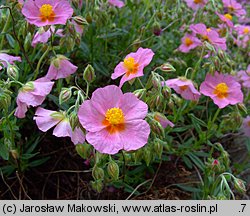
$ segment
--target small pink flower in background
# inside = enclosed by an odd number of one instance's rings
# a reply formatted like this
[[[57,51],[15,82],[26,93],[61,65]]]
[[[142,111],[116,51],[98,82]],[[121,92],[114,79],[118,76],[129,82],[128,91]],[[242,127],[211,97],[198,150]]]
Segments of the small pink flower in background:
[[[55,29],[52,25],[46,32],[42,26],[36,33],[33,38],[32,42],[32,46],[34,47],[39,43],[47,43],[52,34],[55,30]],[[58,29],[56,33],[56,35],[60,36],[61,37],[63,36],[62,31],[63,31],[62,29]]]
[[[34,118],[39,129],[44,132],[48,131],[52,127],[56,126],[53,131],[53,135],[57,136],[58,137],[70,137],[72,142],[75,144],[80,144],[84,143],[85,139],[85,136],[82,130],[78,127],[76,127],[74,131],[73,131],[69,122],[69,120],[65,115],[64,113],[55,111],[48,110],[43,108],[39,107],[36,111]]]
[[[17,107],[15,112],[15,116],[19,118],[24,118],[26,113],[29,106],[35,107],[41,105],[45,99],[52,89],[54,83],[43,77],[34,81],[31,81],[25,84],[19,91],[16,102],[18,106]]]
[[[200,36],[202,40],[207,41],[213,45],[216,49],[221,48],[219,49],[226,50],[227,48],[226,43],[226,39],[224,38],[220,38],[218,33],[214,30],[210,29],[212,28],[207,28],[205,24],[201,23],[197,24],[191,24],[190,27],[190,31],[191,29],[193,33],[198,35]]]
[[[109,4],[110,4],[119,8],[122,8],[124,6],[124,2],[120,0],[108,0]]]
[[[201,85],[200,88],[200,92],[204,95],[209,96],[213,101],[219,108],[223,108],[230,104],[233,105],[244,102],[243,101],[243,94],[241,90],[241,85],[237,82],[233,76],[224,74],[220,74],[216,72],[213,77],[211,74],[207,74],[205,80]]]
[[[197,9],[202,8],[207,4],[208,0],[185,0],[186,4],[187,2],[188,7],[192,8],[194,10],[199,10]]]
[[[244,36],[242,37],[249,35],[250,35],[250,26],[248,25],[239,25],[235,27],[235,29],[237,32],[239,36]]]
[[[76,72],[76,71],[78,67],[72,64],[65,56],[61,55],[57,55],[57,57],[53,59],[50,65],[48,72],[45,77],[48,79],[53,80],[53,79],[56,80],[61,78],[65,78]]]
[[[10,64],[14,64],[15,61],[17,61],[21,62],[21,58],[18,56],[12,56],[5,53],[0,53],[0,71],[3,67],[7,67],[9,63]]]
[[[243,9],[242,5],[235,0],[222,0],[224,7],[228,9],[228,13],[230,13],[236,15],[238,17],[245,15],[246,15],[246,11],[247,10]]]
[[[223,15],[217,12],[216,13],[219,17],[221,21],[227,25],[228,27],[232,28],[234,25],[232,21],[233,17],[229,14],[228,13]]]
[[[240,82],[242,82],[242,86],[248,88],[250,88],[250,65],[248,65],[248,67],[246,71],[244,71],[242,70],[237,73],[237,77],[238,77]]]
[[[242,126],[243,127],[241,127],[243,131],[245,136],[250,137],[250,116],[247,116],[243,121]]]
[[[28,22],[37,26],[40,27],[48,25],[62,24],[65,25],[67,20],[72,17],[73,11],[73,10],[67,0],[26,0],[24,4],[22,11],[23,14],[26,18]]]
[[[191,34],[187,34],[181,39],[182,43],[179,47],[178,49],[182,52],[184,53],[188,53],[190,50],[202,45],[202,42],[197,38],[193,35]]]
[[[180,78],[170,79],[162,83],[163,87],[165,85],[171,88],[172,88],[185,99],[187,100],[198,101],[200,96],[200,94],[195,88],[192,81],[183,77],[178,77]]]
[[[85,139],[97,150],[102,153],[111,154],[116,154],[119,150],[123,149],[127,151],[130,151],[138,149],[142,147],[147,143],[150,132],[150,125],[143,119],[146,117],[148,110],[147,104],[140,100],[132,93],[127,93],[123,94],[120,88],[114,85],[110,85],[103,88],[100,88],[94,91],[90,100],[87,100],[80,106],[78,114],[79,120],[82,125],[88,132]]]
[[[154,52],[150,49],[139,48],[135,53],[133,52],[127,55],[124,60],[125,61],[121,62],[115,67],[114,72],[111,76],[112,79],[115,79],[123,75],[123,77],[121,78],[119,87],[123,87],[122,86],[125,82],[137,77],[140,77],[144,75],[143,72],[144,67],[146,67],[151,61],[154,55]]]
[[[166,128],[167,126],[174,127],[174,124],[169,120],[162,114],[158,112],[155,112],[154,115],[154,119],[160,123],[163,128]]]

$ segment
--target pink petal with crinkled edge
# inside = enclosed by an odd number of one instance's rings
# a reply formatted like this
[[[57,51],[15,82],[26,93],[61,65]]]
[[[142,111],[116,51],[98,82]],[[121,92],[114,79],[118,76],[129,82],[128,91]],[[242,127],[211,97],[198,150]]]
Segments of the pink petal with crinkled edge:
[[[110,4],[119,8],[121,8],[125,5],[124,2],[123,2],[120,0],[108,0],[108,1]]]
[[[81,128],[77,127],[76,127],[74,131],[72,131],[71,136],[71,140],[75,145],[78,144],[83,144],[85,141],[85,136]]]
[[[93,106],[98,110],[96,111],[100,112],[104,117],[108,109],[116,107],[118,107],[119,102],[123,94],[120,88],[114,85],[110,85],[102,88],[100,88],[94,91],[91,98],[92,106]]]
[[[17,107],[15,111],[14,115],[19,118],[25,118],[25,114],[27,111],[27,106],[24,102],[23,104],[17,97],[16,104],[17,102]]]
[[[111,134],[105,129],[95,132],[88,132],[86,135],[86,140],[87,140],[89,144],[93,145],[96,150],[102,153],[109,154],[115,154],[119,152],[123,147],[123,143],[121,143],[120,134],[121,133],[115,133]]]
[[[34,95],[43,96],[47,96],[51,91],[54,84],[55,83],[50,81],[44,77],[39,79],[38,79],[33,82],[34,86],[34,90],[31,93]]]
[[[127,151],[137,150],[138,149],[142,147],[148,142],[148,138],[150,133],[150,127],[148,123],[144,120],[135,120],[125,124],[125,130],[120,132],[119,134],[121,142],[123,146],[122,148]]]
[[[75,73],[78,68],[78,67],[72,64],[69,60],[65,59],[64,59],[60,61],[60,64],[58,69],[57,70],[57,74],[55,78],[56,80],[62,78],[66,78],[72,74]]]
[[[106,127],[106,126],[102,124],[103,120],[105,119],[105,115],[102,114],[93,106],[91,101],[89,100],[87,100],[83,102],[79,109],[78,113],[78,117],[81,124],[85,129],[91,132],[94,132],[99,131]]]
[[[34,47],[39,43],[47,43],[47,42],[51,36],[51,31],[50,29],[45,32],[39,33],[39,31],[37,32],[36,33],[32,41],[32,46]]]
[[[114,79],[115,79],[125,74],[126,72],[126,67],[125,69],[124,64],[125,63],[121,62],[115,67],[114,72],[113,74],[112,72],[111,78]]]
[[[49,130],[51,128],[57,124],[62,120],[54,118],[50,115],[56,113],[56,111],[54,111],[48,110],[40,107],[38,108],[37,109],[35,115],[33,118],[35,120],[38,127],[41,131],[45,132]]]
[[[125,93],[122,97],[120,101],[118,106],[122,109],[123,113],[124,113],[125,121],[126,122],[133,120],[140,119],[144,119],[146,116],[148,112],[148,105],[142,101],[137,98],[133,93]]]
[[[70,125],[69,121],[65,119],[66,120],[63,120],[58,124],[57,125],[54,129],[53,131],[53,135],[57,136],[58,137],[71,137],[72,130]]]
[[[27,105],[35,107],[41,105],[45,99],[45,96],[35,95],[34,95],[30,92],[26,92],[20,91],[18,95],[18,100],[19,98],[20,102],[25,103]]]

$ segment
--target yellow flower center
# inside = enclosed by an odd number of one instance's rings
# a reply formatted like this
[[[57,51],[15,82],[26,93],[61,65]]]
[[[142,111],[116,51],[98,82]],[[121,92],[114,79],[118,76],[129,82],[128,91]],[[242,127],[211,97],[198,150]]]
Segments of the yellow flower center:
[[[55,15],[52,5],[48,4],[43,4],[41,8],[39,9],[40,11],[40,16],[42,21],[45,22],[46,20],[53,21],[55,16]]]
[[[243,33],[246,34],[248,34],[250,32],[250,28],[246,27],[243,29]]]
[[[185,45],[188,46],[192,45],[193,43],[193,41],[188,37],[186,37],[185,40]]]
[[[114,125],[124,123],[124,116],[123,111],[119,108],[111,108],[110,110],[109,108],[105,115],[105,118],[109,123],[110,124]]]
[[[203,3],[203,0],[195,0],[193,1],[195,4],[199,4]]]
[[[124,116],[123,112],[120,108],[116,108],[117,107],[109,109],[108,109],[105,115],[105,119],[103,120],[102,124],[106,126],[106,130],[111,134],[122,131],[125,129],[124,120]]]
[[[219,83],[215,88],[214,92],[212,92],[216,95],[217,95],[218,98],[222,99],[227,97],[228,95],[228,89],[229,89],[226,83],[222,82],[224,83]]]
[[[224,15],[224,17],[230,20],[232,20],[232,16],[228,13]]]
[[[138,69],[138,65],[139,67],[138,63],[136,63],[134,58],[133,57],[129,57],[125,59],[124,62],[124,66],[127,70],[126,75],[129,76],[130,74],[134,74],[137,73]]]

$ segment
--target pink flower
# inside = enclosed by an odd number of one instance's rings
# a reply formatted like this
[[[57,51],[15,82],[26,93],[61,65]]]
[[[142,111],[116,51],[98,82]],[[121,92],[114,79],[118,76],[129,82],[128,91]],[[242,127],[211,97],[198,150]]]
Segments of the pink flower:
[[[16,102],[18,106],[17,107],[15,112],[15,116],[19,118],[24,118],[26,113],[29,106],[35,107],[41,105],[45,99],[52,89],[54,82],[49,81],[45,78],[41,78],[34,81],[31,81],[25,84],[19,91]]]
[[[226,43],[226,39],[224,38],[220,38],[218,33],[216,31],[206,27],[206,25],[205,25],[201,23],[197,24],[194,24],[190,25],[190,29],[191,29],[193,33],[200,35],[200,36],[203,41],[207,41],[213,45],[216,49],[221,48],[219,49],[226,50],[227,48]]]
[[[122,1],[118,0],[108,0],[109,4],[110,4],[119,8],[123,7],[124,5],[124,3]]]
[[[241,90],[241,85],[237,82],[233,76],[224,74],[220,74],[216,71],[213,77],[211,74],[207,74],[205,80],[201,85],[200,88],[200,92],[204,95],[209,96],[213,101],[219,108],[223,108],[230,104],[233,105],[243,102],[243,94]]]
[[[115,79],[123,75],[121,79],[119,87],[123,87],[122,86],[125,82],[130,80],[134,78],[143,76],[143,70],[151,61],[154,55],[154,52],[150,49],[139,48],[135,53],[133,52],[129,54],[125,57],[124,61],[119,63],[116,67],[113,74],[111,76],[112,79]]]
[[[235,27],[235,29],[237,32],[239,36],[243,36],[250,35],[250,26],[248,25],[239,25]]]
[[[207,3],[208,0],[185,0],[186,4],[187,2],[188,7],[192,8],[194,10],[198,10],[200,8],[204,7]]]
[[[53,80],[53,79],[56,80],[61,78],[65,78],[76,72],[76,71],[78,67],[72,64],[65,56],[61,55],[57,55],[57,57],[53,59],[51,63],[47,74],[45,77],[48,79]]]
[[[53,131],[53,135],[57,136],[58,137],[71,137],[71,141],[75,144],[80,144],[84,143],[85,139],[85,136],[82,130],[78,127],[76,127],[74,131],[72,129],[70,125],[69,120],[65,115],[64,113],[49,110],[39,107],[36,111],[34,119],[39,129],[44,132],[48,131],[48,130],[56,125],[56,126]]]
[[[234,24],[233,23],[232,21],[233,17],[229,14],[228,13],[223,15],[217,12],[216,13],[219,17],[221,21],[227,25],[228,27],[232,28]]]
[[[17,57],[9,55],[5,53],[0,53],[0,71],[3,67],[7,67],[9,63],[10,64],[14,64],[15,61],[17,61],[21,62],[21,59],[18,55]]]
[[[192,81],[184,77],[180,77],[178,78],[172,79],[166,80],[168,81],[163,82],[163,86],[165,85],[169,87],[174,89],[179,95],[180,93],[182,97],[187,100],[198,101],[200,96],[200,94],[195,88]]]
[[[250,65],[248,65],[248,67],[246,71],[241,70],[241,71],[238,72],[237,76],[242,83],[242,87],[243,86],[247,88],[250,88]]]
[[[39,27],[49,25],[59,24],[63,24],[65,25],[67,20],[72,16],[73,12],[73,10],[67,0],[26,0],[24,4],[22,11],[23,14],[26,18],[28,22],[35,25]]]
[[[197,38],[193,35],[191,34],[187,34],[181,39],[182,43],[179,48],[180,51],[184,53],[186,53],[190,51],[190,50],[202,45],[202,42]]]
[[[243,121],[242,127],[243,133],[244,131],[245,136],[250,137],[250,116],[247,116]]]
[[[246,15],[246,13],[245,9],[243,9],[242,5],[235,0],[222,0],[222,1],[224,5],[224,8],[225,6],[228,10],[228,12],[233,14],[237,16],[238,17],[245,15]]]
[[[162,114],[158,112],[155,112],[154,115],[154,119],[160,123],[163,128],[166,128],[167,126],[174,127],[174,124],[170,121]]]
[[[147,143],[150,132],[150,125],[143,119],[146,117],[148,110],[148,106],[131,93],[122,93],[121,89],[114,85],[110,85],[103,88],[100,88],[93,92],[91,100],[85,100],[81,106],[80,106],[78,114],[79,120],[82,125],[88,132],[86,138],[89,143],[95,147],[95,149],[102,153],[111,154],[116,154],[119,150],[123,149],[127,151],[130,151],[138,149],[142,147]]]
[[[52,25],[46,32],[43,27],[42,27],[38,30],[33,38],[32,42],[32,46],[34,47],[39,43],[47,43],[47,42],[51,36],[52,34],[55,30],[55,29]],[[56,33],[56,35],[60,36],[61,37],[63,36],[62,31],[62,29],[58,29]]]

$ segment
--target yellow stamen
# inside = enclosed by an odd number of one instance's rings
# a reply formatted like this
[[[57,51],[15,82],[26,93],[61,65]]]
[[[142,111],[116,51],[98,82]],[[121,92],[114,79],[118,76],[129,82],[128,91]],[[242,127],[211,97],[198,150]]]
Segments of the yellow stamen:
[[[228,13],[224,15],[224,17],[230,20],[232,20],[232,16]]]
[[[250,28],[246,27],[243,29],[243,33],[246,34],[248,34],[250,32]]]
[[[219,83],[215,88],[214,92],[213,92],[216,96],[217,94],[217,97],[221,99],[229,97],[228,96],[228,91],[229,89],[226,83],[222,82],[224,83]]]
[[[107,126],[106,128],[110,134],[114,133],[118,131],[118,132],[124,130],[125,127],[124,122],[124,115],[123,111],[119,108],[115,108],[117,107],[109,109],[108,109],[105,115],[105,118],[102,123],[103,123],[103,125]]]
[[[43,22],[48,21],[46,20],[53,21],[55,16],[55,15],[52,5],[48,4],[43,4],[39,10],[40,10],[40,15],[41,19]]]
[[[129,57],[124,60],[124,65],[127,70],[126,75],[129,76],[130,74],[134,74],[137,73],[139,65],[137,64],[139,63],[136,63],[134,58],[133,57]]]
[[[186,37],[185,40],[185,45],[188,46],[192,45],[193,43],[193,41],[188,37]]]
[[[189,87],[187,85],[185,85],[178,87],[182,90],[180,91],[184,91]]]
[[[250,128],[250,121],[247,122],[247,123]]]

